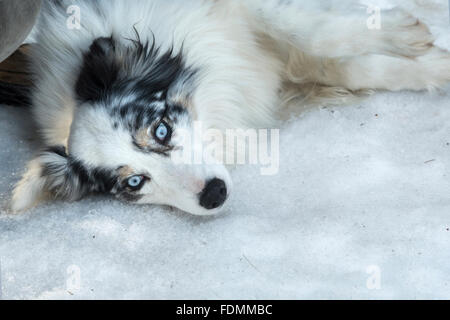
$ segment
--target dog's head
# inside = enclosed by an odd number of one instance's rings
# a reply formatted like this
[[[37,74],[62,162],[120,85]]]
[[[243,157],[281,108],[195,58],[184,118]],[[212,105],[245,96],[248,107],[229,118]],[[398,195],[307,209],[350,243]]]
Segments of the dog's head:
[[[214,214],[220,210],[229,195],[231,184],[229,174],[223,165],[208,161],[203,157],[202,165],[182,161],[187,147],[191,150],[202,149],[201,143],[185,137],[192,133],[195,114],[190,95],[195,87],[196,70],[186,67],[181,53],[175,55],[172,49],[163,54],[155,45],[147,45],[134,40],[127,44],[120,44],[112,38],[98,38],[84,55],[84,62],[75,87],[77,106],[70,132],[67,147],[57,146],[48,149],[30,163],[28,170],[14,192],[13,201],[13,210],[18,211],[28,208],[47,195],[67,200],[77,200],[92,192],[111,193],[123,200],[141,204],[157,204],[173,206],[190,213],[200,215]]]

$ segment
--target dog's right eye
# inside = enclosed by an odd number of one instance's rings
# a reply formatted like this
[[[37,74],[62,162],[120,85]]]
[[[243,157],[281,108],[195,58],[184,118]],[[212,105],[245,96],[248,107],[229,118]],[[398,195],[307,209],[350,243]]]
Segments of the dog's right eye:
[[[143,186],[144,185],[146,180],[144,176],[132,176],[134,177],[130,177],[127,181],[127,186],[133,191],[139,191]]]

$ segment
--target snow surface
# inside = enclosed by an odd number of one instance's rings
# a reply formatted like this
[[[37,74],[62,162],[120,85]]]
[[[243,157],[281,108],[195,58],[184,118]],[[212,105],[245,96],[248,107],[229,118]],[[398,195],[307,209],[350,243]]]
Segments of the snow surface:
[[[263,178],[256,167],[242,167],[233,172],[235,191],[224,214],[214,218],[198,218],[160,207],[127,205],[108,198],[92,198],[76,203],[55,203],[42,206],[24,215],[12,216],[6,214],[12,187],[19,177],[26,162],[37,148],[36,135],[27,109],[0,107],[0,298],[11,299],[92,299],[97,298],[142,299],[321,299],[450,298],[450,89],[433,95],[422,93],[381,93],[355,105],[324,109],[312,109],[286,124],[281,133],[281,166],[279,175]],[[439,44],[450,49],[448,5],[446,0],[403,0],[404,4],[431,24]],[[397,2],[382,0],[377,2],[387,6]]]

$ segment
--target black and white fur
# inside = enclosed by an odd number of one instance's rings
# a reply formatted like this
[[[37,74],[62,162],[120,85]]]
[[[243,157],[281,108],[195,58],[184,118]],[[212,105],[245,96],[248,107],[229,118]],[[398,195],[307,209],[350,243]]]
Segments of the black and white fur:
[[[368,30],[366,11],[345,1],[323,0],[318,1],[302,0],[189,0],[100,0],[58,1],[45,1],[37,29],[37,46],[33,53],[33,72],[37,75],[32,97],[34,114],[48,148],[30,163],[27,171],[14,192],[12,207],[15,212],[23,211],[50,196],[74,201],[92,192],[111,193],[126,201],[170,205],[193,214],[204,215],[218,212],[231,191],[231,178],[222,164],[191,165],[177,163],[173,160],[185,147],[180,131],[191,131],[193,121],[201,121],[205,128],[229,129],[234,128],[269,128],[277,125],[285,102],[301,96],[303,101],[334,105],[372,89],[399,90],[419,90],[439,88],[450,80],[450,54],[432,45],[433,40],[426,26],[410,15],[398,9],[384,12],[381,30]],[[80,6],[81,30],[67,29],[67,7],[74,4]],[[170,132],[170,141],[159,141],[154,134],[161,124]]]

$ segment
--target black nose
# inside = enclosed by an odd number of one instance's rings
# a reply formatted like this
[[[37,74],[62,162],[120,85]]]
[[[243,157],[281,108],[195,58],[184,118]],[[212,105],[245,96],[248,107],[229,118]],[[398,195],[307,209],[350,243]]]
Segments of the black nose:
[[[200,205],[205,208],[209,210],[215,209],[221,207],[225,203],[227,196],[227,188],[225,182],[222,180],[216,178],[208,182],[206,186],[200,195]]]

